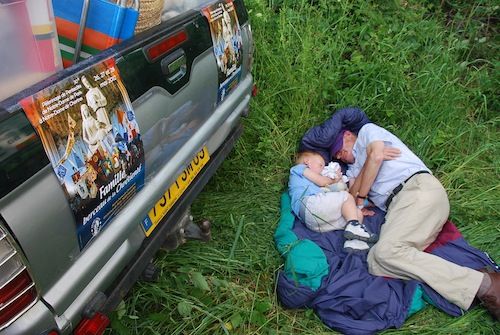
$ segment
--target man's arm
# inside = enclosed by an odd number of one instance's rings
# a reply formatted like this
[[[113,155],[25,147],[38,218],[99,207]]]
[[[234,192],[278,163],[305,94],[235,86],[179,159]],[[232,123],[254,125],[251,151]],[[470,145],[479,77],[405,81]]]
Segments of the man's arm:
[[[305,168],[303,175],[309,180],[315,184],[320,187],[326,186],[330,184],[334,183],[334,180],[330,178],[317,173],[308,168]]]
[[[367,196],[374,182],[382,164],[384,160],[384,141],[375,141],[370,143],[367,147],[367,158],[359,174],[350,190],[351,194],[356,197],[357,195],[365,197]],[[359,205],[363,204],[364,199],[357,198],[355,202]]]

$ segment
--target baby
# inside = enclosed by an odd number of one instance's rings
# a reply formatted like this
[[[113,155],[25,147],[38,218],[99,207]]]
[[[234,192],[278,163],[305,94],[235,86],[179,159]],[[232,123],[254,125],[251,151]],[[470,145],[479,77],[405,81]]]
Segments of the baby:
[[[310,151],[298,152],[295,164],[290,170],[289,185],[289,193],[291,198],[292,210],[305,224],[311,230],[321,232],[344,229],[344,235],[347,240],[344,245],[345,251],[357,251],[368,250],[371,245],[367,244],[377,242],[377,235],[369,232],[362,223],[363,215],[357,207],[353,196],[346,191],[345,183],[339,170],[334,172],[334,178],[322,175],[326,163],[320,154]]]

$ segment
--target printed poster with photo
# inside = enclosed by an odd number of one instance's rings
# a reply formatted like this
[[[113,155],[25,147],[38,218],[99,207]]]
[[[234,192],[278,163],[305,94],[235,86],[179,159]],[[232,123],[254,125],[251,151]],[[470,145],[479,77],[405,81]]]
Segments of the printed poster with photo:
[[[222,102],[227,95],[236,87],[240,80],[242,59],[242,42],[241,31],[234,5],[232,0],[223,0],[202,9],[202,13],[208,20],[211,32],[214,53],[217,60],[219,85],[218,94],[218,103]]]
[[[109,59],[57,83],[21,101],[21,105],[40,138],[44,148],[76,219],[79,244],[81,249],[106,226],[120,210],[144,185],[144,152],[140,131],[127,92],[122,82],[114,59]]]

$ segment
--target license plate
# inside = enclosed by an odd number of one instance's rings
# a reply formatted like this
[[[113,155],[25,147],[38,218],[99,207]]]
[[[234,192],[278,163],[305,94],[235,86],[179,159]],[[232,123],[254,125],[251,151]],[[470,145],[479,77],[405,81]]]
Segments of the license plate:
[[[176,202],[188,187],[201,170],[210,159],[207,147],[203,147],[203,149],[197,153],[193,159],[178,177],[175,182],[171,184],[162,197],[149,212],[146,218],[143,220],[142,225],[146,236],[150,236],[153,231],[158,225],[163,218]]]

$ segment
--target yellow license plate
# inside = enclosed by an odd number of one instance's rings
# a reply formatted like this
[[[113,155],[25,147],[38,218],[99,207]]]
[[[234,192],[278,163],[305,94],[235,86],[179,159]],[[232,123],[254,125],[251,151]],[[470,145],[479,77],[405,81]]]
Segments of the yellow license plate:
[[[146,236],[150,236],[153,231],[158,225],[163,218],[176,202],[188,187],[201,170],[210,159],[207,147],[203,147],[203,149],[197,153],[193,159],[184,170],[170,186],[161,198],[149,212],[147,217],[143,220],[142,225]]]

